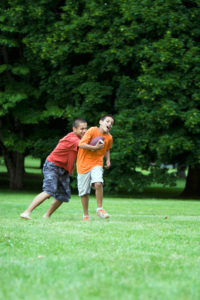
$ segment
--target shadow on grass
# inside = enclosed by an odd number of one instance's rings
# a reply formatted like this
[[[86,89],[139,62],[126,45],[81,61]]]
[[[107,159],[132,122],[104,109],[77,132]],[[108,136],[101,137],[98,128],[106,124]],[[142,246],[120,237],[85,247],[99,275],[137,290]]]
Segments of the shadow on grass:
[[[188,198],[182,198],[181,194],[184,188],[185,182],[184,180],[180,181],[180,179],[177,183],[177,186],[173,187],[164,187],[160,185],[145,188],[145,190],[144,191],[140,193],[136,191],[131,193],[123,192],[116,194],[108,192],[104,192],[104,196],[108,197],[123,198],[146,199],[153,199],[151,198],[158,199],[167,199],[182,200],[187,199],[188,201]],[[9,190],[9,185],[8,174],[6,173],[0,173],[0,188],[3,193],[3,191],[18,192],[33,192],[37,194],[38,193],[42,191],[42,184],[43,176],[42,174],[26,173],[24,179],[24,186],[23,190],[17,191],[13,191]],[[78,195],[77,188],[73,188],[71,192],[72,192],[73,195]],[[94,195],[94,191],[92,191],[90,195]]]
[[[150,186],[145,188],[143,192],[134,191],[134,192],[129,193],[126,191],[122,192],[119,194],[112,194],[112,196],[113,197],[127,198],[142,199],[150,198],[150,199],[154,198],[155,199],[169,199],[180,200],[184,200],[184,199],[181,195],[184,189],[185,185],[185,180],[178,180],[176,186],[170,187],[163,186],[160,184]],[[108,197],[110,197],[111,195],[110,193],[103,193]]]
[[[169,188],[161,187],[163,188],[157,187],[159,188],[153,187],[154,188],[148,187],[150,188],[146,188],[143,192],[140,193],[136,191],[131,193],[126,193],[114,194],[104,193],[104,196],[108,197],[123,198],[145,199],[169,199],[180,200],[184,200],[182,196],[181,197],[182,189],[176,188],[178,189],[173,188],[172,190]]]
[[[18,191],[20,192],[24,191],[27,192],[33,192],[38,193],[42,191],[42,181],[43,177],[42,174],[36,174],[26,173],[24,177],[24,185],[23,190]],[[8,174],[6,173],[0,173],[0,187],[1,191],[5,190],[9,190],[9,183]],[[17,190],[13,190],[13,192],[17,192]]]

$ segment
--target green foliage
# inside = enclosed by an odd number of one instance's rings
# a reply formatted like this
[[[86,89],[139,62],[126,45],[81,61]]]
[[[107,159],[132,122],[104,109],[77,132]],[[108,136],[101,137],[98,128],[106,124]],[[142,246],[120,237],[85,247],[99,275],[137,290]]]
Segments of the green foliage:
[[[200,68],[199,27],[199,1],[174,0],[168,1],[157,0],[131,1],[116,0],[107,2],[101,0],[67,1],[40,0],[35,3],[31,1],[13,0],[0,5],[0,42],[3,50],[0,65],[0,72],[2,79],[0,84],[1,92],[0,96],[1,116],[3,123],[2,138],[4,145],[10,144],[10,132],[14,133],[18,139],[24,138],[27,142],[24,151],[36,153],[39,141],[40,146],[39,155],[44,155],[47,151],[42,152],[49,139],[62,136],[71,130],[71,121],[77,117],[87,118],[89,126],[98,124],[99,117],[104,113],[114,114],[116,121],[113,129],[114,143],[112,154],[112,169],[106,173],[107,189],[116,191],[125,190],[132,191],[136,188],[140,190],[150,183],[157,182],[173,185],[175,173],[171,174],[165,169],[160,169],[161,164],[172,164],[196,166],[200,165],[199,136]],[[15,143],[15,151],[19,147]]]
[[[137,38],[137,45],[133,45],[132,50],[135,56],[134,65],[126,69],[126,77],[121,80],[115,102],[115,106],[119,114],[116,118],[116,128],[113,129],[113,133],[116,137],[113,156],[113,165],[117,167],[110,173],[118,183],[117,177],[120,173],[120,187],[122,184],[124,190],[131,190],[138,183],[140,190],[149,182],[159,181],[164,184],[173,184],[176,174],[168,174],[167,170],[160,169],[161,164],[199,165],[199,112],[200,106],[199,81],[200,67],[199,63],[200,55],[200,49],[198,43],[199,21],[198,17],[199,7],[198,2],[189,3],[180,1],[172,1],[168,2],[156,1],[151,2],[146,1],[142,3],[136,2],[132,5],[128,2],[129,8],[128,14],[132,16],[131,23],[137,24],[136,28]],[[135,171],[136,166],[149,171],[148,176],[139,176]],[[112,189],[117,187],[110,185]]]

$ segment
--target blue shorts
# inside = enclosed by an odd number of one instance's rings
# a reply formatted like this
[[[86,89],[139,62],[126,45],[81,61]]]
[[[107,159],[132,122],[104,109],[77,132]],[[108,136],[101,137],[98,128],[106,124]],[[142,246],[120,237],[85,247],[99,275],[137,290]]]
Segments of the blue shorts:
[[[71,195],[70,181],[70,177],[68,171],[58,166],[53,163],[46,160],[43,166],[43,173],[44,177],[43,182],[43,191],[49,194],[55,198],[57,200],[63,202],[69,202]]]

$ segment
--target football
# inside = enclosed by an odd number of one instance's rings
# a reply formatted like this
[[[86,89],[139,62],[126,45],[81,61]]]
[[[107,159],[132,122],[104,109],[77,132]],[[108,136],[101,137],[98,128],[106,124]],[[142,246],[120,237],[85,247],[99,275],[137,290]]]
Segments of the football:
[[[89,144],[93,146],[95,146],[98,142],[99,140],[101,144],[104,144],[104,137],[103,136],[99,136],[94,138],[90,141],[90,143]]]

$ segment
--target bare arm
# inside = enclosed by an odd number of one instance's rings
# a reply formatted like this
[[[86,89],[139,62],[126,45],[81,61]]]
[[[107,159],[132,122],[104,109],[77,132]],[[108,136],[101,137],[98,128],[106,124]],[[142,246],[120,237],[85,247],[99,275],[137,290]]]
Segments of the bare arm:
[[[87,150],[94,151],[102,149],[104,146],[104,144],[101,144],[100,140],[95,146],[90,145],[86,143],[79,145],[79,149],[80,148]]]
[[[105,153],[106,165],[105,163],[105,168],[108,168],[106,169],[110,168],[111,164],[110,159],[110,150],[109,150]]]

